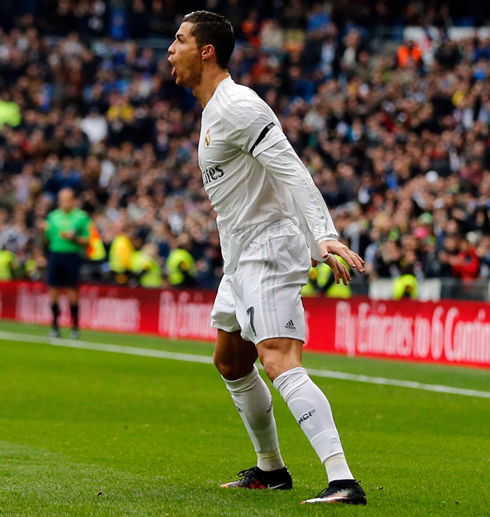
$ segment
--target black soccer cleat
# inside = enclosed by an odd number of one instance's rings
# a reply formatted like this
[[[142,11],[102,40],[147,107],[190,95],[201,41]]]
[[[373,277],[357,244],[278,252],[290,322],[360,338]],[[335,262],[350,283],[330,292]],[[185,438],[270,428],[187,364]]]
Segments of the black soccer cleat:
[[[237,475],[242,479],[221,485],[221,487],[226,488],[264,489],[287,490],[292,489],[293,485],[292,478],[287,468],[288,467],[272,471],[264,471],[257,466],[241,471]]]
[[[329,486],[314,498],[303,501],[302,504],[306,504],[339,503],[355,505],[367,505],[367,499],[365,492],[356,480],[337,480],[329,483]]]

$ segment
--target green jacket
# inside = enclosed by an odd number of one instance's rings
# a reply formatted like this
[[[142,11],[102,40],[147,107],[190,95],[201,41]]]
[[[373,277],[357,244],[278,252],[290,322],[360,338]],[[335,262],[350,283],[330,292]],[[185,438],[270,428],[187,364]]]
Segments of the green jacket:
[[[46,221],[46,226],[45,235],[48,242],[50,251],[60,253],[84,253],[85,247],[62,237],[62,232],[74,232],[79,237],[89,237],[90,227],[91,222],[87,213],[75,207],[74,209],[67,213],[60,209],[56,209],[49,214]]]

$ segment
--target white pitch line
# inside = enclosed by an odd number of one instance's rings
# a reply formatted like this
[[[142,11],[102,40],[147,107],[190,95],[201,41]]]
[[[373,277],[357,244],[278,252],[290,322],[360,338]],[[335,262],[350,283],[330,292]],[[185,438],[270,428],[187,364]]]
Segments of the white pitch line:
[[[0,331],[0,340],[8,340],[52,345],[53,346],[92,350],[141,356],[153,357],[191,362],[213,364],[213,357],[206,356],[168,352],[154,349],[149,349],[90,342],[68,339],[52,338],[40,336],[20,334]]]
[[[412,381],[401,380],[352,374],[340,372],[324,370],[308,369],[309,374],[315,376],[360,382],[372,384],[387,385],[435,392],[477,397],[490,399],[490,392],[459,388],[442,385],[429,384]]]
[[[26,342],[79,349],[100,351],[148,357],[152,357],[197,363],[213,364],[213,359],[209,356],[169,352],[161,350],[132,347],[83,341],[22,334],[0,331],[0,340]],[[386,385],[435,392],[490,399],[490,392],[459,388],[441,385],[428,384],[411,381],[392,379],[388,378],[367,376],[327,370],[307,369],[309,374],[314,376],[381,385]]]

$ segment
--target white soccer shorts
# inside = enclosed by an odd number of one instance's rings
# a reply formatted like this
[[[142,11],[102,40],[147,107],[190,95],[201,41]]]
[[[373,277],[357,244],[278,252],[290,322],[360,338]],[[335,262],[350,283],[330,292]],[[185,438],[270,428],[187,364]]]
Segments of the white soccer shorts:
[[[267,339],[284,337],[305,341],[305,325],[304,310],[300,293],[307,281],[311,265],[310,256],[303,233],[294,224],[290,223],[276,230],[263,232],[246,247],[242,253],[235,273],[231,275],[224,275],[221,281],[211,315],[211,326],[231,333],[240,330],[243,338],[256,344]]]

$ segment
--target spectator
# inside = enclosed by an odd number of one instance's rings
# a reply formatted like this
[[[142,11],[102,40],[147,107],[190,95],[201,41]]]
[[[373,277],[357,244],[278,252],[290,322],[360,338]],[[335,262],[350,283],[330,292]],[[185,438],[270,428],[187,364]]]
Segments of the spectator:
[[[197,273],[194,259],[189,252],[190,246],[190,237],[186,234],[182,233],[178,237],[173,239],[172,251],[170,253],[166,263],[168,282],[175,287],[195,287],[195,278]]]
[[[8,124],[10,127],[16,127],[20,124],[21,120],[21,115],[19,107],[20,106],[11,100],[9,95],[4,92],[0,99],[0,129],[3,128],[4,124]]]
[[[124,224],[121,220],[114,224],[114,236],[110,244],[109,259],[110,268],[116,282],[120,284],[124,284],[128,282],[128,273],[131,268],[131,257],[134,252],[134,248],[130,238],[124,230]]]
[[[408,43],[400,45],[397,52],[398,62],[398,67],[405,68],[411,65],[415,66],[419,66],[422,61],[422,53],[420,48],[412,39]]]
[[[130,269],[132,274],[137,278],[138,282],[142,287],[157,288],[161,287],[163,283],[161,268],[157,260],[158,248],[153,244],[145,244],[141,250],[136,250],[132,253],[130,261]]]
[[[393,299],[398,300],[406,298],[413,299],[417,299],[418,295],[418,282],[414,274],[413,265],[407,265],[401,272],[401,276],[394,278],[393,291]]]
[[[450,259],[451,269],[452,274],[462,280],[472,280],[477,278],[479,270],[479,259],[475,249],[466,238],[460,240],[459,253]]]
[[[15,253],[9,250],[5,249],[0,249],[0,280],[10,280],[20,276],[20,263],[18,258]]]
[[[77,162],[70,156],[65,156],[62,161],[59,169],[55,171],[51,178],[50,177],[44,186],[44,190],[50,193],[55,197],[61,189],[67,188],[72,189],[77,194],[82,191],[81,177],[80,173],[76,166]]]
[[[91,144],[97,144],[106,138],[108,131],[108,125],[105,117],[101,115],[98,106],[93,106],[90,110],[88,115],[81,121],[80,126],[82,130],[87,136]]]

